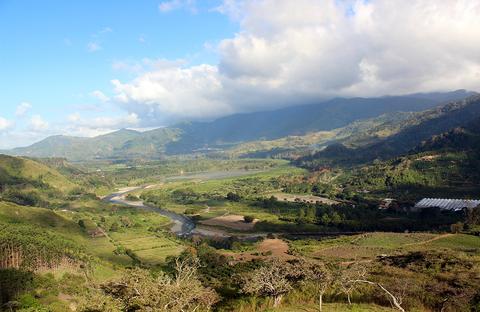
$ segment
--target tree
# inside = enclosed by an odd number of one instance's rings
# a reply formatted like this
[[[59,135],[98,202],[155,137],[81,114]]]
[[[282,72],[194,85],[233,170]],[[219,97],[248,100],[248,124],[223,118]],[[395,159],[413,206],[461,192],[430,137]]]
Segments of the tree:
[[[235,201],[236,202],[240,201],[241,197],[237,194],[232,192],[229,192],[226,197],[227,199],[227,200],[231,201]]]
[[[300,268],[302,272],[303,278],[303,282],[311,282],[314,286],[315,292],[318,298],[319,302],[319,311],[321,312],[323,303],[323,297],[328,288],[332,286],[334,279],[332,272],[322,263],[319,263],[311,261],[306,261],[302,263]]]
[[[86,225],[85,227],[85,221],[82,219],[81,218],[78,222],[78,225],[83,229],[85,229]]]
[[[388,290],[380,283],[368,280],[367,277],[367,271],[366,267],[357,262],[355,262],[342,271],[340,281],[340,286],[343,292],[347,295],[348,303],[351,304],[351,294],[356,288],[358,284],[365,284],[374,286],[378,288],[385,293],[391,302],[394,307],[403,312],[405,312],[404,308],[401,305],[403,300]]]
[[[180,312],[185,311],[208,310],[218,301],[218,294],[212,289],[204,287],[198,278],[197,272],[199,263],[197,258],[188,257],[183,259],[177,258],[175,262],[175,268],[173,276],[168,275],[162,272],[157,276],[152,276],[149,271],[137,268],[131,270],[118,280],[107,283],[101,286],[104,292],[122,305],[122,311],[165,311]]]
[[[456,222],[458,223],[451,224],[450,229],[452,233],[456,234],[462,232],[464,228],[464,224],[461,222]]]
[[[466,224],[471,225],[479,225],[480,223],[480,205],[476,206],[478,207],[472,208],[468,208],[466,211]]]
[[[255,219],[253,216],[247,215],[243,217],[245,218],[244,219],[245,223],[252,223]]]
[[[251,294],[261,296],[274,297],[274,308],[279,306],[284,295],[292,289],[292,284],[290,279],[291,275],[289,264],[276,259],[274,259],[265,265],[253,271],[248,273],[242,277],[242,291],[247,294]]]
[[[114,312],[121,311],[123,305],[119,302],[97,290],[91,290],[86,297],[81,298],[78,306],[77,310],[81,312]]]
[[[352,304],[351,300],[351,296],[353,292],[357,288],[357,284],[355,281],[365,278],[367,272],[365,267],[362,266],[357,263],[353,263],[341,271],[340,274],[339,285],[341,290],[347,297],[348,304],[350,305]]]

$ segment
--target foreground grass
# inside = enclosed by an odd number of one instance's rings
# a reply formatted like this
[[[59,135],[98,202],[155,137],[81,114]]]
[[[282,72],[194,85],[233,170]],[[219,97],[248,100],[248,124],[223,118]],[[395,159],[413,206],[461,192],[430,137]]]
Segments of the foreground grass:
[[[372,304],[351,304],[353,305],[334,303],[327,303],[323,305],[323,311],[328,312],[380,312],[384,312],[397,311],[397,310]],[[318,306],[312,305],[297,305],[295,306],[282,307],[278,308],[265,310],[271,312],[298,312],[302,311],[307,312],[318,312]]]

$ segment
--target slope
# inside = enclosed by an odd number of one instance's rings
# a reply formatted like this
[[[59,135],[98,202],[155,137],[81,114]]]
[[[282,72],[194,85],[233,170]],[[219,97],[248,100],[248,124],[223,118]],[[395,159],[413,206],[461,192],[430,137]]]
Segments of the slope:
[[[420,113],[414,114],[406,120],[402,121],[402,130],[366,146],[362,146],[358,148],[349,148],[343,144],[332,145],[312,156],[305,157],[300,161],[307,165],[327,163],[348,164],[348,163],[367,162],[377,159],[387,159],[407,153],[414,149],[424,141],[431,139],[432,136],[439,135],[458,127],[465,127],[471,124],[480,117],[480,96],[475,95],[466,99],[449,103],[443,106],[437,107]]]
[[[297,136],[316,131],[327,131],[345,126],[357,120],[367,119],[393,112],[417,112],[431,108],[452,99],[461,99],[473,94],[464,90],[445,93],[423,94],[400,96],[391,96],[376,98],[339,98],[324,102],[313,104],[295,106],[273,111],[238,114],[218,119],[212,122],[196,122],[177,125],[183,132],[182,138],[176,142],[168,144],[167,150],[170,154],[191,152],[192,150],[208,146],[221,146],[235,143],[262,139],[270,140],[293,135]]]
[[[22,205],[37,206],[35,205],[45,206],[53,203],[58,199],[63,197],[79,188],[77,184],[71,181],[54,169],[43,164],[29,159],[0,155],[0,199],[3,200],[17,203]]]

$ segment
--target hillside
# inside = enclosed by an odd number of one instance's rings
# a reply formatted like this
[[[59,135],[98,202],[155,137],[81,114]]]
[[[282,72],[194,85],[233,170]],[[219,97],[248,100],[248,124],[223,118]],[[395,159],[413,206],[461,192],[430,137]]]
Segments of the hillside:
[[[165,144],[175,140],[179,133],[179,129],[160,128],[155,130],[144,132],[140,132],[127,129],[123,129],[107,134],[91,138],[62,136],[64,135],[49,137],[28,147],[18,148],[8,151],[6,153],[19,156],[42,157],[42,158],[51,157],[66,158],[71,161],[77,161],[98,159],[133,158],[137,157],[156,158],[161,157],[164,151]]]
[[[299,136],[289,136],[273,140],[260,140],[237,144],[230,148],[226,149],[225,153],[235,157],[277,157],[293,159],[300,155],[304,155],[309,153],[313,150],[333,145],[341,144],[351,148],[355,148],[365,146],[379,141],[395,134],[408,127],[411,119],[422,112],[394,112],[381,115],[377,117],[352,122],[346,126],[328,131],[313,132]]]
[[[468,127],[472,128],[478,118],[480,118],[480,96],[475,95],[463,100],[456,101],[419,113],[413,114],[408,118],[401,121],[400,131],[393,131],[391,135],[367,145],[356,148],[338,142],[311,156],[306,157],[299,161],[311,165],[316,162],[319,166],[323,163],[332,163],[343,164],[359,162],[368,162],[378,158],[381,159],[387,159],[407,153],[415,149],[425,141],[432,140],[434,136],[442,135],[444,133],[459,127]],[[386,123],[387,129],[391,128],[395,129],[395,124]]]
[[[79,185],[71,181],[65,176],[61,174],[56,170],[44,164],[30,159],[0,155],[0,199],[17,203],[23,205],[45,205],[53,202],[57,199],[79,189]]]
[[[14,184],[18,184],[31,182],[32,183],[36,182],[47,185],[47,186],[58,190],[64,192],[70,191],[77,186],[56,170],[45,165],[30,159],[0,155],[0,183],[2,186]]]
[[[321,132],[341,129],[329,134],[326,138],[337,140],[344,139],[353,133],[360,131],[358,121],[384,117],[384,123],[394,121],[402,121],[406,113],[419,112],[439,105],[449,100],[463,98],[473,93],[462,90],[444,93],[417,94],[404,96],[394,96],[375,98],[339,98],[319,103],[284,108],[279,110],[232,115],[209,122],[197,122],[185,123],[144,132],[124,129],[94,138],[86,138],[62,136],[53,136],[27,147],[18,148],[5,152],[12,155],[36,157],[57,157],[66,158],[71,161],[79,161],[99,159],[159,159],[167,155],[188,154],[194,152],[208,152],[218,150],[222,151],[238,144],[253,141],[259,142],[276,140],[291,137],[308,136],[314,133],[321,133],[313,139],[307,139],[306,145],[319,144],[318,137],[324,137]],[[272,143],[274,147],[285,144]],[[363,139],[369,142],[368,138]]]
[[[367,119],[394,112],[415,112],[422,111],[452,100],[465,98],[473,93],[463,90],[444,93],[418,94],[401,96],[390,96],[375,98],[338,98],[320,103],[295,106],[272,111],[258,112],[243,114],[238,114],[218,119],[212,122],[197,122],[181,124],[176,126],[184,131],[181,139],[167,146],[167,150],[170,154],[185,153],[207,146],[225,147],[232,143],[259,140],[271,140],[293,135],[298,136],[304,135],[310,132],[327,131],[343,127],[357,120]]]

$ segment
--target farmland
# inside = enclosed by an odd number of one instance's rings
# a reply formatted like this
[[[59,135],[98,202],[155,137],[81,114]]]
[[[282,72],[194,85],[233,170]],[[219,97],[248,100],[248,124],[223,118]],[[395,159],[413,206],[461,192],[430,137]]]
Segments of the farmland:
[[[400,296],[406,290],[398,289],[394,281],[400,278],[414,289],[430,278],[436,287],[447,287],[453,292],[459,291],[456,283],[465,283],[469,270],[476,270],[480,261],[480,238],[468,232],[451,233],[450,224],[457,221],[458,216],[444,216],[417,224],[418,215],[378,209],[367,197],[355,200],[338,198],[335,193],[312,194],[304,192],[306,183],[317,183],[310,173],[282,162],[274,162],[273,166],[246,170],[238,168],[242,164],[239,160],[229,172],[221,162],[219,168],[191,173],[158,175],[159,170],[151,170],[153,175],[129,180],[127,168],[102,167],[102,173],[108,173],[97,194],[87,192],[66,199],[56,196],[56,208],[27,207],[1,202],[0,217],[5,226],[17,224],[42,228],[55,237],[55,244],[71,244],[82,263],[88,263],[87,274],[91,280],[101,284],[130,276],[125,274],[134,268],[156,272],[174,270],[178,259],[193,257],[199,261],[198,278],[206,285],[211,285],[222,297],[215,307],[219,311],[279,311],[316,310],[316,302],[311,282],[290,281],[292,290],[285,294],[282,305],[275,308],[271,297],[245,295],[241,291],[242,284],[237,280],[279,261],[277,265],[298,266],[299,273],[310,260],[325,264],[333,275],[339,276],[325,294],[324,310],[339,311],[393,311],[383,296],[375,293],[371,287],[358,286],[346,297],[341,277],[360,265],[367,271],[369,279],[377,280]],[[63,311],[67,305],[81,306],[83,298],[78,292],[62,289],[62,273],[79,274],[79,269],[60,265],[51,271],[54,294],[40,295],[35,301],[56,311]],[[403,303],[414,311],[424,311],[424,292],[410,293]],[[91,177],[98,179],[99,171],[95,170],[71,180],[71,188],[81,187]],[[110,190],[114,195],[105,197],[105,187],[113,177],[119,179]],[[432,306],[437,306],[442,294],[439,290],[431,290],[434,294]],[[182,229],[181,220],[188,220],[194,227]],[[138,177],[138,169],[131,169],[132,177]],[[473,292],[476,286],[468,284],[467,289]],[[417,230],[428,225],[430,230]],[[253,164],[247,160],[244,166]],[[80,282],[79,287],[88,287]],[[413,230],[405,232],[405,227]]]

